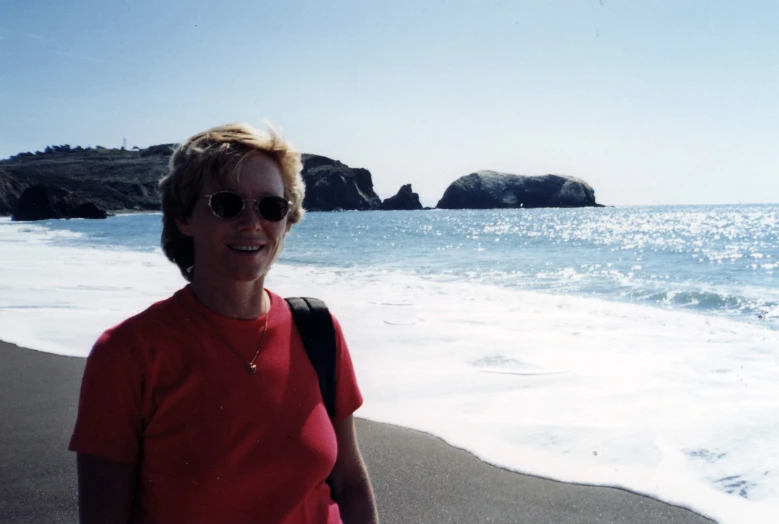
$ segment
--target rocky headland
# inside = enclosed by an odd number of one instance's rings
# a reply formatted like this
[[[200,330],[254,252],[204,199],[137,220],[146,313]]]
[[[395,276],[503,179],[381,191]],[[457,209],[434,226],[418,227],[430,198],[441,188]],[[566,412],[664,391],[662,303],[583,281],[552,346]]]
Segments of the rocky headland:
[[[38,154],[21,154],[0,162],[0,215],[13,215],[25,189],[36,187],[44,188],[21,203],[27,205],[40,201],[44,192],[53,214],[47,218],[70,218],[68,210],[83,204],[92,204],[100,210],[109,211],[131,210],[142,211],[153,211],[161,209],[157,185],[160,177],[166,172],[167,162],[172,150],[170,144],[141,150],[123,150],[99,148],[81,149],[72,149],[59,146]],[[21,210],[21,216],[36,214],[34,210],[26,208]]]

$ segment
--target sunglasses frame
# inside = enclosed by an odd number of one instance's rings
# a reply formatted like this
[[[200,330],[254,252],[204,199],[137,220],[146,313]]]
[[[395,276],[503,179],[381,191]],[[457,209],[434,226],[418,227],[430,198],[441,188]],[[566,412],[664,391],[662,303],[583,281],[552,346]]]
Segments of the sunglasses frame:
[[[208,198],[207,206],[213,215],[221,220],[233,220],[242,216],[248,207],[253,207],[256,212],[261,219],[271,222],[279,222],[287,216],[293,203],[281,197],[272,195],[264,196],[257,199],[246,198],[238,192],[230,190],[222,190],[210,194],[204,195],[200,198]],[[223,217],[218,215],[214,210],[212,204],[212,198],[216,195],[224,193],[231,194],[240,198],[243,204],[241,210],[233,217]],[[265,199],[279,199],[285,201],[288,206],[286,213],[282,217],[277,220],[272,220],[264,216],[260,210],[260,202]],[[250,206],[246,204],[250,202]]]

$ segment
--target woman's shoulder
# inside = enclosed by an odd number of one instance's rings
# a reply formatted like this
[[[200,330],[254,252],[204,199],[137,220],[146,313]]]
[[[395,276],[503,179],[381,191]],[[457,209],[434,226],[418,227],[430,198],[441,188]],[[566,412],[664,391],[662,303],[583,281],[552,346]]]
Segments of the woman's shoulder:
[[[187,288],[182,288],[169,297],[155,302],[142,311],[133,315],[104,331],[97,341],[96,346],[112,346],[118,344],[124,347],[131,346],[146,345],[146,341],[163,332],[169,331],[184,316]]]

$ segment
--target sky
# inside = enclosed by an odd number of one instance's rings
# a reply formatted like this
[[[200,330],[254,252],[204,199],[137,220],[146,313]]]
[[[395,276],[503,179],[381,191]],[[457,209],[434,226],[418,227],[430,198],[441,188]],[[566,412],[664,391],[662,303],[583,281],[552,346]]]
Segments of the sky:
[[[434,206],[449,184],[461,176],[483,169],[526,175],[558,174],[579,177],[594,187],[597,201],[609,205],[779,203],[779,2],[695,0],[477,1],[352,1],[75,0],[67,2],[4,0],[0,9],[0,158],[57,144],[142,147],[180,141],[197,132],[226,122],[245,121],[261,127],[267,118],[302,152],[321,154],[371,171],[376,191],[384,199],[409,182],[424,204]]]

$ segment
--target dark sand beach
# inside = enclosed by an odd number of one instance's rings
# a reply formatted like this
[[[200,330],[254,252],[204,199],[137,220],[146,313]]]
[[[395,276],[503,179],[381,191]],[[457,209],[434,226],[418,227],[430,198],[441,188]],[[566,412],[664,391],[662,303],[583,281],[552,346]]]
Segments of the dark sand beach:
[[[511,472],[485,464],[466,452],[451,447],[433,436],[402,428],[358,419],[357,423],[361,446],[374,485],[382,523],[425,523],[664,524],[701,524],[713,522],[690,511],[617,489],[566,484]],[[77,523],[77,497],[74,455],[65,449],[75,420],[79,386],[85,359],[56,356],[0,342],[0,523]]]

